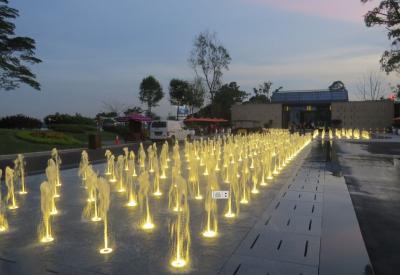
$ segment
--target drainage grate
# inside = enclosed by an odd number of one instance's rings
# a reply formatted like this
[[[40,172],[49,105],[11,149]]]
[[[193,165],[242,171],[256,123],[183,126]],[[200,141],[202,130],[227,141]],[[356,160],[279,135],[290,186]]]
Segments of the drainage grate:
[[[319,261],[319,250],[320,238],[316,236],[298,234],[294,234],[289,232],[279,232],[269,229],[262,231],[254,231],[243,241],[237,251],[237,255],[247,256],[272,260],[286,261],[301,264],[305,264],[315,266],[317,266]]]

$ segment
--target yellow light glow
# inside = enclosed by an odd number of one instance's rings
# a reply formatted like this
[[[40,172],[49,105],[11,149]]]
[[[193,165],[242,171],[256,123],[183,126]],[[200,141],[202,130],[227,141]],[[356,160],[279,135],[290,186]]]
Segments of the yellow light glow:
[[[217,233],[215,231],[211,230],[206,230],[208,231],[205,231],[201,234],[205,237],[208,238],[212,238],[217,236]]]
[[[102,220],[100,217],[96,216],[90,219],[92,220],[90,221],[97,222]]]
[[[229,212],[227,212],[224,216],[227,218],[234,218],[236,216],[235,213]]]
[[[48,243],[54,241],[54,238],[50,236],[47,236],[43,237],[40,241],[43,243]]]
[[[137,202],[135,201],[129,201],[126,205],[129,207],[133,207],[137,206]]]
[[[154,228],[155,227],[153,223],[147,222],[146,223],[142,225],[142,229],[146,230],[150,230]]]
[[[102,248],[101,250],[100,248],[100,253],[103,254],[108,254],[112,252],[114,250],[111,248]]]
[[[181,268],[187,265],[187,262],[183,259],[176,259],[172,261],[171,260],[171,265],[175,268]]]

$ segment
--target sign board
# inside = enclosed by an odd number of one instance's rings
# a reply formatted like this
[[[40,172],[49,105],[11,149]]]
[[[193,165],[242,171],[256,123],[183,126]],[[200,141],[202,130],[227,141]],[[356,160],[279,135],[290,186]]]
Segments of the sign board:
[[[229,197],[229,191],[212,191],[212,198],[215,199],[228,199]]]
[[[181,106],[177,107],[178,109],[177,113],[178,113],[179,116],[187,116],[189,113],[189,108],[186,106]]]

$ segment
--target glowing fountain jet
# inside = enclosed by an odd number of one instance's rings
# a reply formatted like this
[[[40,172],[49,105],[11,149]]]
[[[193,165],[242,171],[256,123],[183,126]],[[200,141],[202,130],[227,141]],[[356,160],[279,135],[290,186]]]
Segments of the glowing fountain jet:
[[[100,249],[100,253],[103,254],[108,254],[112,252],[113,250],[110,246],[109,242],[108,223],[108,213],[110,205],[110,187],[106,180],[103,178],[99,178],[98,182],[99,202],[99,215],[103,222],[104,228],[103,226],[103,231],[104,247]]]
[[[52,209],[53,193],[51,184],[47,181],[43,181],[40,186],[41,202],[41,209],[42,217],[41,222],[39,226],[39,238],[40,242],[44,243],[48,243],[54,241],[54,237],[52,231],[51,213]]]
[[[138,178],[139,184],[139,203],[143,217],[141,225],[141,228],[145,230],[150,230],[154,228],[155,226],[152,219],[149,202],[150,182],[149,177],[149,173],[146,171],[142,171]]]
[[[180,204],[179,207],[182,210],[176,214],[176,217],[170,227],[171,233],[171,259],[170,263],[172,267],[177,268],[182,268],[188,265],[189,261],[189,256],[191,240],[189,224],[190,220],[190,213],[188,201],[188,190],[186,182],[182,177],[183,176],[178,175],[176,179],[178,186],[180,186],[178,193],[178,200]]]
[[[18,154],[16,159],[14,162],[15,165],[14,170],[16,172],[16,176],[18,177],[20,185],[20,189],[19,194],[21,195],[25,195],[28,193],[26,188],[25,179],[25,167],[26,163],[22,154]]]
[[[6,200],[8,203],[8,208],[12,210],[17,209],[18,207],[16,200],[15,192],[14,179],[14,170],[7,166],[6,168],[5,175],[5,182],[8,190]]]
[[[0,168],[0,232],[3,232],[8,230],[8,223],[6,215],[6,208],[5,204],[2,199],[1,186],[2,171]]]

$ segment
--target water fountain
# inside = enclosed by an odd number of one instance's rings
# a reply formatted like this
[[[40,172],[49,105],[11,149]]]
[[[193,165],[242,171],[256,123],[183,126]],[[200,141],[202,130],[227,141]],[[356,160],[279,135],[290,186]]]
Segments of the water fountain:
[[[160,187],[160,174],[159,163],[157,157],[155,157],[153,163],[154,163],[153,166],[154,173],[153,180],[153,195],[157,197],[161,197],[162,195],[162,193]]]
[[[150,230],[154,228],[155,226],[153,222],[151,213],[150,209],[149,200],[150,184],[149,175],[148,171],[144,170],[145,171],[142,171],[138,178],[139,186],[139,203],[142,214],[141,228],[145,230]]]
[[[107,160],[107,166],[106,164],[105,174],[106,176],[110,176],[111,174],[111,158],[112,154],[110,150],[107,149],[105,152],[105,156]]]
[[[50,188],[52,195],[52,200],[51,198],[52,205],[50,215],[54,215],[58,214],[58,212],[55,201],[55,198],[59,197],[58,193],[57,192],[57,168],[55,163],[53,159],[49,159],[47,168],[46,169],[45,173],[47,177],[47,180],[50,186]]]
[[[62,184],[60,177],[60,171],[61,159],[56,148],[53,148],[51,152],[51,156],[54,162],[55,162],[56,168],[56,186],[61,186]]]
[[[133,177],[137,177],[136,168],[135,158],[135,154],[133,150],[131,152],[130,150],[129,159],[128,170],[131,171],[131,176]]]
[[[190,213],[188,201],[188,190],[186,182],[181,175],[177,175],[176,179],[177,185],[181,187],[178,189],[178,193],[179,209],[182,209],[176,215],[175,219],[170,227],[171,235],[171,260],[170,264],[175,268],[182,268],[188,265],[189,260],[190,245],[191,241],[189,224],[190,220]]]
[[[122,193],[126,191],[124,175],[125,161],[125,160],[124,156],[120,155],[119,155],[117,159],[117,170],[118,174],[117,175],[118,183],[118,187],[117,192],[118,192]]]
[[[103,254],[108,254],[112,252],[113,250],[110,246],[109,242],[108,223],[108,213],[110,205],[110,187],[108,183],[105,179],[100,177],[98,180],[97,187],[98,185],[99,205],[98,209],[99,213],[99,217],[103,220],[103,233],[104,247],[100,249],[100,253]]]
[[[124,155],[124,170],[127,171],[129,170],[129,151],[128,147],[124,147],[123,149]]]
[[[109,181],[112,183],[118,182],[117,181],[115,170],[115,159],[114,155],[112,155],[110,156],[109,165],[110,173],[110,177]]]
[[[166,169],[168,169],[168,162],[167,160],[168,158],[167,143],[164,143],[161,150],[160,155],[160,162],[161,174],[160,179],[165,179],[167,178],[166,173]]]
[[[201,194],[199,175],[199,162],[196,157],[196,154],[192,153],[194,154],[189,154],[189,160],[190,158],[189,166],[188,181],[191,187],[191,192],[196,200],[200,200],[203,199],[202,192]]]
[[[141,171],[145,170],[146,154],[144,150],[143,144],[141,143],[140,142],[139,149],[139,159],[138,159],[140,170]]]
[[[249,188],[248,183],[250,172],[248,166],[248,159],[249,158],[245,157],[242,164],[242,170],[240,180],[240,186],[241,198],[240,203],[243,204],[248,204],[250,199],[250,192]]]
[[[1,184],[2,180],[2,171],[0,168],[0,232],[3,232],[8,230],[8,223],[6,215],[6,208],[5,204],[2,199]]]
[[[238,167],[237,163],[231,163],[230,166],[230,172],[231,170],[229,181],[229,199],[228,197],[226,209],[224,216],[227,218],[233,218],[237,216],[238,216],[240,207],[240,190],[238,172]]]
[[[151,144],[147,149],[148,164],[148,168],[150,173],[154,173],[154,166],[153,168],[154,163],[155,153],[154,155],[153,147]]]
[[[52,184],[47,181],[43,181],[40,186],[41,202],[41,209],[42,217],[41,222],[39,226],[39,241],[45,243],[52,242],[54,239],[52,231],[51,215],[53,207],[53,198],[54,200],[53,192],[53,188]]]
[[[25,169],[26,163],[22,154],[18,154],[16,159],[14,161],[14,170],[16,174],[16,176],[19,180],[20,188],[19,194],[21,195],[25,195],[28,193],[26,188],[25,179]]]
[[[213,191],[219,190],[218,180],[216,175],[213,170],[207,177],[207,183],[205,201],[204,205],[206,214],[204,229],[202,235],[207,238],[212,238],[218,235],[218,216],[217,205],[216,201],[212,196]]]
[[[98,176],[93,170],[91,166],[87,166],[87,178],[86,182],[88,198],[86,201],[86,205],[83,211],[82,215],[86,220],[90,220],[94,222],[100,221],[101,219],[98,213],[98,195],[97,197],[98,189]]]
[[[14,170],[7,166],[6,168],[5,175],[5,182],[8,190],[6,200],[8,203],[8,208],[12,210],[17,209],[18,207],[16,200],[15,192],[14,179]]]
[[[131,151],[129,155],[129,158],[128,171],[126,171],[126,177],[128,188],[128,201],[127,206],[129,207],[133,207],[137,206],[137,199],[136,190],[134,182],[134,180],[137,176],[136,172],[135,155],[133,151]]]
[[[87,189],[86,184],[87,172],[87,168],[89,164],[89,158],[87,153],[84,149],[81,154],[81,158],[78,171],[78,176],[80,176],[82,180],[82,183]]]

